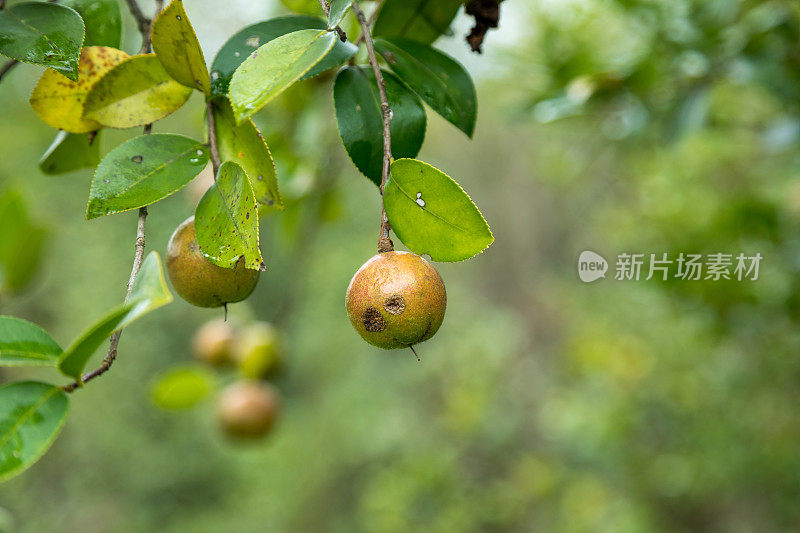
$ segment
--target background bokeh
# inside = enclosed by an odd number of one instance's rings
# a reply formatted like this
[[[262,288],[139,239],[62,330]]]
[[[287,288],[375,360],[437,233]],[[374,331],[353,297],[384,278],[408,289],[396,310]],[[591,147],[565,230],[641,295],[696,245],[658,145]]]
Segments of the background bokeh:
[[[470,54],[463,40],[471,21],[462,14],[438,45],[462,60],[477,80],[480,113],[473,141],[431,112],[421,159],[448,172],[471,194],[494,230],[496,243],[469,262],[436,265],[447,284],[449,306],[442,330],[420,348],[421,364],[408,351],[384,352],[366,345],[350,327],[342,301],[351,274],[376,250],[378,197],[374,186],[355,171],[337,137],[329,75],[295,86],[256,117],[274,153],[287,211],[263,218],[261,246],[268,268],[250,301],[230,307],[232,321],[267,320],[276,323],[287,339],[287,369],[275,382],[285,401],[280,425],[267,440],[248,447],[227,442],[216,428],[213,396],[189,412],[162,412],[150,400],[150,384],[171,365],[190,361],[190,339],[199,325],[221,314],[177,301],[135,323],[122,335],[119,358],[110,373],[74,394],[68,425],[49,453],[28,472],[0,486],[0,531],[622,531],[789,531],[800,527],[800,167],[800,6],[791,0],[508,0],[502,4],[500,29],[489,34],[481,56]],[[0,296],[0,311],[42,324],[62,344],[123,297],[133,252],[135,213],[83,220],[91,171],[45,177],[36,164],[54,136],[26,104],[39,70],[23,65],[0,83],[0,188],[18,191],[49,235],[42,264],[26,291]],[[618,253],[759,253],[764,257],[758,281],[615,281],[579,282],[576,270],[577,255],[588,248],[613,261]],[[229,34],[287,8],[267,2],[197,0],[185,3],[209,60]],[[162,252],[174,227],[192,213],[200,188],[192,187],[150,208],[146,248]],[[182,110],[153,128],[201,137],[201,99],[195,96]],[[104,152],[139,131],[110,132],[102,141]],[[126,50],[138,49],[137,32],[127,20]],[[3,369],[2,382],[32,373]],[[317,4],[291,0],[298,10]]]

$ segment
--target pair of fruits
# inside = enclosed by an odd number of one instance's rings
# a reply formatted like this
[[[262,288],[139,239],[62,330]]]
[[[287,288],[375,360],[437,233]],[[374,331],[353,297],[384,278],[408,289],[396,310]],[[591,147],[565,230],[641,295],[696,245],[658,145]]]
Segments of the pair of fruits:
[[[279,368],[281,362],[279,334],[272,325],[264,322],[254,322],[239,330],[229,323],[221,320],[213,320],[202,326],[196,333],[192,343],[193,354],[196,359],[217,368],[236,366],[243,379],[223,389],[218,406],[218,419],[223,432],[232,438],[253,439],[265,436],[271,430],[280,411],[280,399],[277,391],[263,380],[270,376]]]
[[[411,347],[432,337],[441,326],[446,308],[446,293],[441,276],[429,263],[416,254],[392,251],[380,253],[369,260],[356,272],[349,285],[346,295],[346,309],[353,327],[370,344],[386,349]],[[253,291],[260,275],[260,271],[245,269],[242,258],[232,269],[217,267],[205,258],[195,238],[194,217],[190,217],[176,229],[169,242],[166,258],[167,271],[177,293],[188,302],[201,307],[216,307],[243,300]]]

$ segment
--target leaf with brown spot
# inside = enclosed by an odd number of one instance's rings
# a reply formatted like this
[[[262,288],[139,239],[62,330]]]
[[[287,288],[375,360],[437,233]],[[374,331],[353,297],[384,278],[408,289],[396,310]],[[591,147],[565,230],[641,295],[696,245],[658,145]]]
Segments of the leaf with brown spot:
[[[253,122],[249,119],[237,127],[231,107],[226,99],[216,99],[214,103],[215,129],[219,153],[222,161],[235,160],[244,170],[249,178],[255,194],[256,201],[260,204],[265,206],[283,210],[284,205],[279,193],[277,178],[275,167],[269,148]]]
[[[74,133],[85,133],[99,129],[103,126],[96,121],[82,117],[84,103],[93,86],[112,68],[129,57],[125,52],[109,47],[85,47],[81,53],[78,70],[79,74],[77,82],[70,81],[51,69],[44,71],[30,98],[30,104],[39,117],[46,123],[52,127]]]
[[[259,246],[258,211],[253,189],[244,170],[235,162],[225,160],[220,167],[215,182],[208,190],[198,204],[195,214],[195,231],[197,241],[204,255],[213,263],[224,268],[233,268],[240,257],[244,257],[246,267],[255,270],[265,270]]]
[[[196,88],[208,95],[210,94],[210,79],[201,47],[191,24],[185,11],[181,0],[174,0],[156,17],[152,27],[152,47],[164,68],[173,79],[186,86]]]

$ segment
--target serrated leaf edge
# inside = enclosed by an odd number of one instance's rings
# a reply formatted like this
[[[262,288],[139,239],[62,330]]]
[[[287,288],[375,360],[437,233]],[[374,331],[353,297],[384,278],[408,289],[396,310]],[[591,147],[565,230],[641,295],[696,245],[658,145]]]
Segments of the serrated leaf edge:
[[[95,182],[97,178],[97,173],[102,162],[114,152],[127,144],[145,136],[141,135],[129,140],[119,145],[105,156],[100,162],[94,172],[85,216],[86,220],[92,220],[103,216],[125,212],[144,207],[141,205],[132,207],[125,209],[120,209],[94,215],[90,217],[90,209],[92,205]],[[192,150],[203,148],[207,158],[210,157],[206,146],[186,136],[175,134],[158,133],[149,135],[154,137],[157,136],[184,137],[197,143],[192,149],[182,152],[156,168],[152,171],[124,189],[113,198],[119,197],[123,193],[129,190],[179,158]],[[200,174],[205,166],[201,167],[198,165],[199,171],[182,186],[145,205],[151,205],[179,191]]]
[[[458,262],[470,259],[481,254],[493,244],[495,239],[491,228],[479,208],[460,184],[446,173],[430,164],[420,160],[412,158],[403,158],[393,161],[392,166],[399,161],[413,161],[429,167],[439,172],[453,182],[469,200],[479,215],[489,233],[490,238],[487,244],[481,249],[472,255],[459,259],[448,261],[435,261],[438,262]],[[416,203],[414,199],[404,190],[390,177],[389,181],[386,186],[394,186],[407,198],[412,202]],[[421,209],[425,212],[466,233],[467,231],[447,221],[440,216],[424,208]]]

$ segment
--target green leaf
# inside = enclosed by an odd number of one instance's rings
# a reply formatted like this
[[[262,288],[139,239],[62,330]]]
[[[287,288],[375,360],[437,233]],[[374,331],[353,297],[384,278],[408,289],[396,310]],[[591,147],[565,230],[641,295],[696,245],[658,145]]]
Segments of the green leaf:
[[[73,81],[78,81],[78,63],[80,51],[84,38],[84,23],[79,14],[71,8],[56,4],[35,2],[18,4],[0,11],[0,53],[17,60],[51,68]]]
[[[238,123],[242,122],[261,108],[306,73],[324,57],[332,48],[337,38],[334,32],[314,30],[301,30],[276,38],[260,47],[247,58],[234,73],[230,83],[229,97]]]
[[[158,379],[153,385],[151,391],[152,401],[160,408],[170,410],[187,409],[192,407],[202,400],[213,390],[215,385],[214,376],[209,370],[195,366],[187,366],[172,369]]]
[[[373,28],[373,36],[378,37],[405,37],[412,38],[421,43],[430,44],[443,34],[448,33],[450,26],[464,0],[386,0],[381,7]]]
[[[411,251],[420,255],[428,253],[433,261],[452,262],[470,258],[486,249],[494,240],[491,230],[478,209],[463,189],[450,177],[428,164],[414,159],[398,159],[391,165],[391,178],[384,191],[384,204],[387,216],[396,235]]]
[[[86,98],[83,114],[84,118],[94,120],[105,126],[119,128],[126,128],[153,123],[169,115],[181,107],[191,95],[191,89],[173,80],[166,71],[154,54],[133,56],[120,63],[94,84]]]
[[[0,366],[55,366],[62,351],[61,347],[41,328],[35,324],[22,319],[10,316],[0,316]]]
[[[119,5],[116,0],[61,0],[59,4],[72,8],[82,17],[85,27],[85,37],[83,46],[107,46],[115,48],[119,48],[121,41],[122,19]]]
[[[235,34],[223,45],[213,61],[211,74],[212,82],[212,94],[220,96],[227,95],[231,78],[241,63],[250,56],[255,49],[278,37],[303,29],[314,29],[323,30],[327,28],[326,22],[317,17],[301,15],[294,15],[275,18],[246,27]],[[356,53],[357,47],[351,43],[336,39],[334,46],[325,57],[304,74],[303,79],[315,76],[326,70],[333,68],[345,62]]]
[[[96,166],[100,160],[99,138],[100,132],[96,134],[90,143],[89,137],[84,134],[73,134],[61,130],[56,136],[51,145],[43,155],[39,163],[40,170],[45,174],[54,175],[66,173],[83,168]]]
[[[174,79],[185,86],[196,88],[208,95],[210,91],[210,80],[202,50],[192,26],[184,9],[182,0],[174,0],[156,17],[152,27],[152,47],[167,73]]]
[[[19,194],[11,190],[7,190],[0,197],[0,292],[4,289],[15,291],[22,289],[30,282],[38,267],[47,233],[44,227],[40,226],[30,219],[27,208],[23,199]]]
[[[125,327],[141,316],[172,301],[172,296],[167,287],[163,272],[161,260],[157,252],[151,252],[144,260],[134,282],[131,294],[126,303],[114,308],[80,335],[61,355],[58,362],[58,368],[63,374],[78,379],[90,358],[112,333]]]
[[[224,268],[232,268],[240,257],[244,256],[246,269],[265,270],[264,264],[259,248],[258,212],[252,187],[245,171],[236,162],[226,161],[221,165],[215,182],[200,200],[195,213],[195,229],[197,241],[204,255],[213,263]]]
[[[279,193],[276,171],[271,154],[265,141],[253,122],[249,119],[237,127],[232,110],[226,99],[217,99],[214,103],[215,128],[218,148],[221,160],[225,161],[229,160],[238,163],[244,170],[249,178],[254,191],[256,200],[259,204],[283,210],[284,205]]]
[[[372,69],[363,67],[346,67],[339,72],[334,85],[334,99],[337,121],[341,137],[349,156],[359,170],[377,185],[381,182],[383,156],[382,117],[378,88]],[[391,139],[393,158],[414,157],[419,152],[425,135],[426,119],[424,108],[418,98],[404,87],[394,76],[387,72],[383,72],[386,85],[387,97],[393,113],[391,124]]]
[[[340,24],[343,18],[352,5],[352,0],[331,0],[329,8],[328,24],[330,28],[334,28]]]
[[[209,159],[208,149],[203,144],[182,135],[166,134],[147,134],[131,139],[111,151],[98,166],[92,183],[86,218],[91,219],[152,204],[176,192],[202,171]]]
[[[58,435],[65,422],[69,404],[67,396],[61,389],[53,385],[31,381],[26,381],[8,384],[0,387],[0,482],[9,479],[21,473],[37,461],[50,447]]]
[[[402,81],[428,104],[432,109],[472,138],[476,119],[477,105],[475,90],[472,80],[462,65],[449,56],[426,45],[407,39],[398,38],[390,40],[376,39],[375,47]]]

